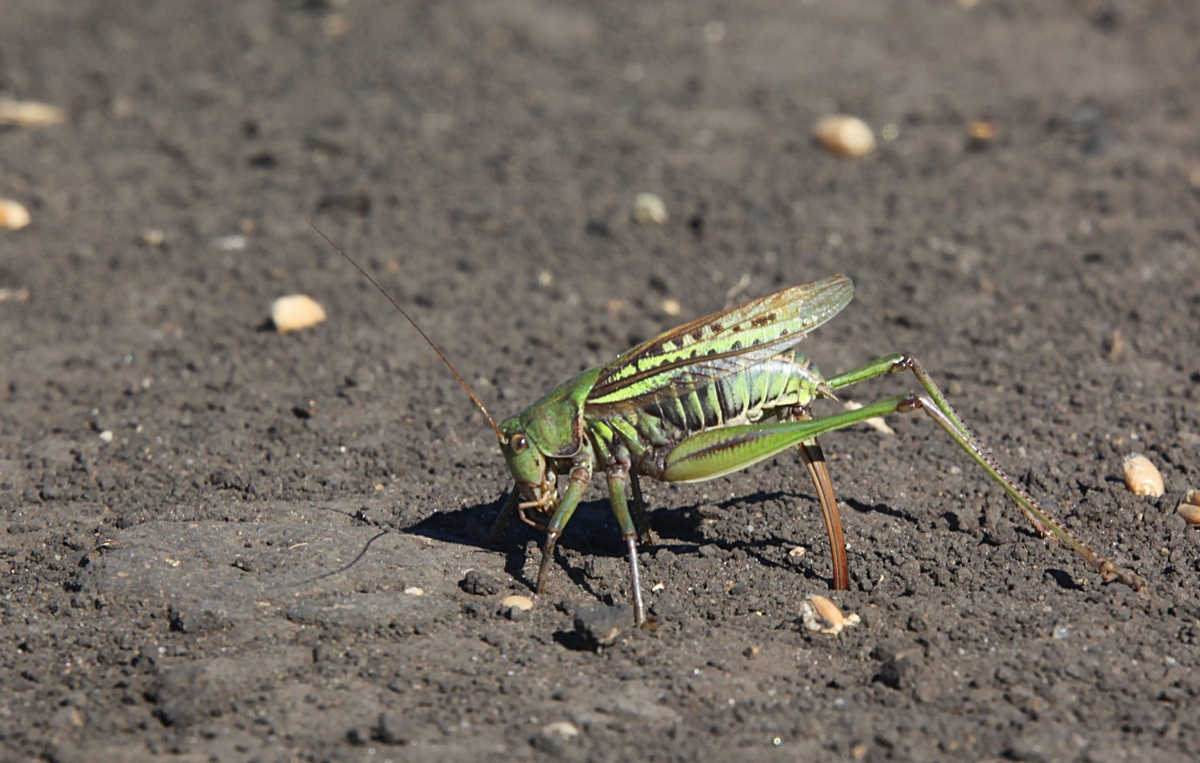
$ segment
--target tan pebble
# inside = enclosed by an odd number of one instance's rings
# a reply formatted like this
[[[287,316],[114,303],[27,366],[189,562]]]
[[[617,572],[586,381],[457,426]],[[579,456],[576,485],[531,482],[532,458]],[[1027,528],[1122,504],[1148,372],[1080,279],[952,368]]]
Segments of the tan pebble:
[[[1154,497],[1161,497],[1165,491],[1164,483],[1161,474],[1151,461],[1141,454],[1135,453],[1126,458],[1123,464],[1124,479],[1128,489],[1136,495],[1144,495]]]
[[[680,314],[682,309],[680,302],[671,298],[667,298],[662,301],[661,308],[664,313],[669,316],[676,316]]]
[[[21,203],[8,199],[4,199],[0,198],[0,227],[4,227],[12,230],[18,230],[28,225],[31,221],[31,217],[27,209]]]
[[[813,595],[807,600],[801,603],[801,617],[803,624],[807,630],[833,636],[838,635],[844,628],[856,625],[861,621],[857,614],[844,615],[832,601],[820,595]],[[822,621],[828,624],[823,626]]]
[[[867,419],[863,422],[880,432],[885,434],[894,435],[895,431],[880,417],[873,417]],[[850,411],[861,409],[863,405],[855,401],[843,401],[844,409]]]
[[[307,328],[325,321],[327,317],[326,312],[322,306],[309,296],[301,294],[279,297],[271,305],[271,319],[277,330],[281,333]]]
[[[1196,506],[1200,506],[1200,490],[1194,489],[1189,489],[1186,493],[1184,499],[1184,503]]]
[[[806,553],[806,548],[802,546],[798,546],[789,550],[788,555],[795,558],[803,557]]]
[[[668,215],[664,201],[654,193],[639,193],[635,198],[633,206],[633,217],[636,222],[643,225],[660,225],[666,222]]]
[[[0,302],[12,301],[19,302],[28,302],[31,296],[31,293],[28,287],[0,287]]]
[[[618,316],[628,307],[628,303],[626,300],[618,298],[613,298],[605,301],[603,306],[606,312],[613,316]]]
[[[994,123],[987,120],[979,119],[969,123],[967,130],[967,134],[968,138],[967,143],[968,147],[975,150],[982,150],[992,144],[998,135],[998,130]]]
[[[816,137],[821,146],[832,153],[848,157],[860,157],[869,154],[875,147],[875,139],[872,130],[863,120],[847,115],[834,115],[825,117],[818,121],[814,129]]]
[[[65,112],[61,108],[38,102],[30,101],[22,101],[0,98],[0,124],[11,125],[22,127],[34,127],[62,123],[65,119]]]
[[[1200,524],[1200,505],[1184,502],[1177,507],[1177,511],[1189,525],[1195,525]]]
[[[410,586],[405,588],[403,592],[408,595],[421,596],[425,594],[423,588],[414,586]]]
[[[326,36],[335,37],[344,35],[352,29],[352,23],[347,17],[339,13],[333,13],[323,18],[321,23],[322,30]]]
[[[715,20],[706,23],[703,28],[703,34],[705,41],[711,44],[717,44],[723,41],[726,36],[726,26],[723,21]]]
[[[579,736],[580,732],[579,728],[567,721],[558,721],[549,724],[543,728],[542,732],[545,736],[552,737],[556,737],[563,740],[571,740]]]
[[[534,605],[533,601],[528,597],[520,595],[512,595],[504,598],[500,601],[501,608],[515,608],[524,611],[528,611],[532,609]]]
[[[818,595],[813,595],[809,599],[818,614],[834,626],[844,623],[845,617],[837,606],[828,598]]]

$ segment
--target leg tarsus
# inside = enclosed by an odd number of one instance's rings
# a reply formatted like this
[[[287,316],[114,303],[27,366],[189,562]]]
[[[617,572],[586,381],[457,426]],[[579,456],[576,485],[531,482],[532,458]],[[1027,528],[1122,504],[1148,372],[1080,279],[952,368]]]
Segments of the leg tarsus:
[[[645,622],[645,609],[641,587],[637,548],[637,539],[633,536],[625,536],[624,540],[626,544],[631,572],[631,584],[634,595],[634,609],[635,627],[641,627]]]

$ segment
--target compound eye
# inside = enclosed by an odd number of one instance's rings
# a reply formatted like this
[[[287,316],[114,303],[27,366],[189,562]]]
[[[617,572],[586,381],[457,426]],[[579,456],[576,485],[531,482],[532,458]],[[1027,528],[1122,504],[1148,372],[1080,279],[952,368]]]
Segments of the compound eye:
[[[528,449],[528,441],[525,435],[520,433],[517,433],[510,438],[509,445],[511,452],[515,455],[519,455]]]

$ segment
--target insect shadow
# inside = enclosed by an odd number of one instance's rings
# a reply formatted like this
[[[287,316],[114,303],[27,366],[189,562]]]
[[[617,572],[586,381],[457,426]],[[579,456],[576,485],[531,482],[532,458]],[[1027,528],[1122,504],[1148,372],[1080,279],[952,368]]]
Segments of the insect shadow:
[[[899,510],[885,503],[866,503],[853,498],[843,498],[841,502],[859,514],[878,514],[894,518],[915,526],[919,525],[919,519],[914,514]]]
[[[714,546],[726,553],[739,549],[765,567],[791,570],[813,580],[827,580],[826,576],[807,563],[799,567],[780,561],[780,551],[806,542],[806,538],[787,535],[748,540],[715,538],[703,528],[706,521],[731,516],[740,510],[773,505],[772,512],[800,510],[807,506],[817,506],[817,496],[802,492],[760,490],[721,502],[700,502],[660,506],[647,512],[657,542],[644,548],[651,551],[665,549],[679,555],[699,554],[702,546]],[[520,522],[509,524],[506,540],[497,547],[488,545],[488,530],[506,498],[502,496],[496,500],[436,513],[409,526],[393,527],[395,531],[486,550],[505,552],[505,573],[533,589],[536,581],[527,574],[531,560],[536,561],[545,532]],[[558,546],[559,550],[585,557],[624,558],[625,551],[616,522],[605,499],[582,501],[570,532],[564,535]],[[564,570],[573,583],[597,599],[605,599],[605,595],[593,587],[588,567],[561,557],[556,566]],[[885,513],[915,524],[916,519],[884,505],[868,505],[848,500],[846,504],[859,513]],[[819,518],[806,513],[803,522],[814,521],[814,538],[819,529]]]
[[[536,583],[525,572],[528,559],[539,554],[544,532],[520,522],[511,522],[506,539],[500,546],[488,545],[489,529],[507,496],[503,495],[495,501],[481,503],[449,511],[440,511],[414,524],[404,527],[395,527],[396,531],[475,548],[505,552],[505,573],[532,589]],[[581,502],[577,520],[559,547],[563,550],[587,555],[624,557],[624,549],[616,523],[604,500]],[[602,595],[591,586],[586,570],[582,567],[566,565],[568,576],[579,586],[598,598]]]

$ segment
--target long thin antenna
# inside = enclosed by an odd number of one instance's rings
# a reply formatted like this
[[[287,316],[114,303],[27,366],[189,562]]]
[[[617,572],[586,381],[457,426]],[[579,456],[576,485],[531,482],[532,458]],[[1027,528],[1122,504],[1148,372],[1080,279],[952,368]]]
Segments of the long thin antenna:
[[[428,344],[449,369],[487,419],[497,435],[498,439],[503,439],[499,428],[482,403],[464,379],[457,371],[439,348],[387,291],[382,288],[369,273],[339,247],[314,224],[311,219],[305,218],[309,225],[336,251],[355,267],[404,317]]]

